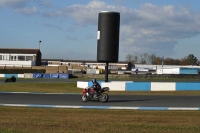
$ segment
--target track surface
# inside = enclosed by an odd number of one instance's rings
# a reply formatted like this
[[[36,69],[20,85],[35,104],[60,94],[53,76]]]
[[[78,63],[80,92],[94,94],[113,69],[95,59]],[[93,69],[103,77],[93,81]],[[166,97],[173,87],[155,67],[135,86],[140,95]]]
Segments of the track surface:
[[[81,94],[36,94],[16,93],[1,93],[0,96],[0,103],[9,104],[31,104],[52,105],[60,105],[81,106],[110,106],[131,107],[200,107],[200,97],[198,96],[171,96],[145,95],[139,96],[141,95],[109,95],[110,97],[109,101],[107,103],[103,103],[94,101],[82,102],[81,99]]]
[[[109,100],[107,103],[103,103],[94,101],[82,102],[81,99],[82,94],[65,94],[33,93],[16,93],[0,92],[0,106],[13,106],[18,105],[16,106],[27,105],[43,105],[40,107],[51,106],[68,106],[72,107],[74,106],[89,107],[93,108],[98,107],[131,107],[145,107],[149,109],[154,108],[159,108],[158,111],[161,108],[186,108],[189,110],[192,108],[197,108],[197,110],[200,110],[200,96],[187,96],[155,95],[109,95]],[[17,83],[30,82],[75,82],[78,80],[47,79],[41,79],[25,80],[21,79],[17,81]],[[4,79],[0,79],[0,83],[4,85]]]

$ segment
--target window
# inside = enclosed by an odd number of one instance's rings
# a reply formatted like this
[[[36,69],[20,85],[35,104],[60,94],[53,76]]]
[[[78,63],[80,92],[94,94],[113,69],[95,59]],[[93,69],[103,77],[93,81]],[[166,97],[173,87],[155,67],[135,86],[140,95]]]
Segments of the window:
[[[21,61],[25,61],[25,56],[18,56],[18,60]]]
[[[0,55],[0,60],[2,60],[2,55]]]
[[[9,60],[9,55],[3,55],[2,58],[2,60]]]
[[[16,56],[11,56],[11,61],[16,61]]]
[[[26,56],[26,61],[31,61],[29,60],[33,61],[33,57],[31,56]]]

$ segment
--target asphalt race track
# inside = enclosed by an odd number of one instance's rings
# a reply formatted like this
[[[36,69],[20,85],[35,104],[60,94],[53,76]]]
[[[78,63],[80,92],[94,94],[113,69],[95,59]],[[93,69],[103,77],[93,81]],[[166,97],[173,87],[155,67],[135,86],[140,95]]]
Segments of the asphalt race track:
[[[188,108],[188,110],[192,108],[195,108],[195,110],[199,110],[200,104],[200,97],[198,96],[169,96],[147,95],[141,95],[143,96],[135,95],[110,95],[110,99],[107,103],[103,103],[94,101],[82,102],[81,99],[81,94],[46,94],[40,93],[42,94],[32,93],[0,93],[0,104],[1,106],[8,105],[24,105],[22,106],[28,105],[33,106],[40,105],[46,107],[43,105],[52,106],[71,106],[73,109],[73,106],[79,106],[83,108],[84,106],[92,108],[94,105],[94,109],[95,108],[99,106],[110,107],[133,107],[138,107],[142,108],[145,107],[150,109],[150,107],[159,109],[167,108],[171,107],[172,108]]]
[[[35,107],[50,107],[55,108],[53,107],[68,108],[90,108],[111,109],[127,109],[148,110],[200,110],[200,96],[182,96],[162,95],[109,95],[109,100],[107,103],[103,103],[95,101],[91,101],[83,102],[81,100],[81,94],[65,94],[59,93],[61,94],[51,93],[20,93],[4,92],[0,92],[0,106],[23,106],[30,107],[28,106]],[[55,80],[45,80],[41,79],[41,80],[31,80],[31,82],[42,82],[40,81],[47,82],[55,82]],[[65,80],[57,80],[56,78],[57,82],[68,82]],[[28,80],[26,80],[20,80],[17,82],[24,82]],[[4,83],[1,79],[0,83]]]

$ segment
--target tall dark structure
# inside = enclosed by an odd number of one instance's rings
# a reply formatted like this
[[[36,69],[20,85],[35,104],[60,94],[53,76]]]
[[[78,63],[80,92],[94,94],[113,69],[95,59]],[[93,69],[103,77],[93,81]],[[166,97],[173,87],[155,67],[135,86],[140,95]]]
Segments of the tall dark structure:
[[[105,62],[106,64],[106,72],[105,81],[108,82],[108,63],[114,63],[118,62],[119,44],[119,40],[120,22],[120,13],[118,12],[103,11],[99,13],[98,20],[98,24],[97,43],[97,61],[100,62]]]

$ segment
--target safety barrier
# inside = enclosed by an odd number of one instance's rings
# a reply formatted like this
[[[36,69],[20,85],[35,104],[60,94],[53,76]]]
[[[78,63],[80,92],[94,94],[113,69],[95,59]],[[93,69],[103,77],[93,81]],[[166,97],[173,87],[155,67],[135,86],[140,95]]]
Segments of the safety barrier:
[[[24,78],[33,78],[33,74],[31,73],[25,73],[24,76]]]
[[[185,83],[179,82],[175,84],[177,85],[176,86],[177,90],[200,90],[200,83],[198,82],[193,82]]]
[[[24,74],[18,74],[18,78],[24,78]]]
[[[101,81],[99,82],[102,87],[109,87],[110,89],[110,91],[176,91],[193,90],[200,90],[200,82],[141,82],[123,81],[119,81],[103,82]],[[92,85],[93,84],[89,81],[90,82],[84,81],[77,81],[77,87],[80,88],[84,88]]]
[[[44,78],[57,79],[69,79],[70,77],[70,75],[68,74],[44,74],[38,73],[34,73],[33,76],[33,78]]]
[[[5,74],[4,77],[6,78],[10,78],[12,76],[16,76],[14,77],[18,78],[18,74]]]
[[[4,74],[0,74],[0,77],[3,78],[6,76]]]
[[[14,75],[16,78],[42,78],[53,79],[57,78],[55,79],[69,79],[70,78],[70,74],[49,74],[35,73],[27,73],[23,74],[0,74],[0,77],[3,78],[8,78]]]

